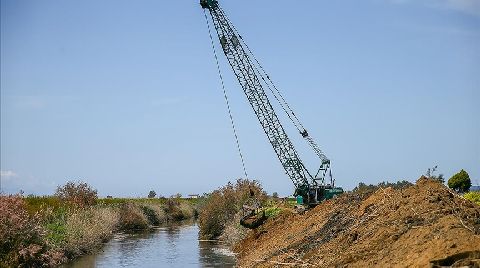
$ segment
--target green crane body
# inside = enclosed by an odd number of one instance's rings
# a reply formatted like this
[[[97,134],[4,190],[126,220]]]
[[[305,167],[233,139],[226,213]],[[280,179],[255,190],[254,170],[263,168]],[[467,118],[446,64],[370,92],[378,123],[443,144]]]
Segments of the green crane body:
[[[330,167],[330,161],[320,149],[300,122],[281,95],[275,97],[299,131],[302,136],[309,144],[320,159],[320,167],[314,176],[308,171],[284,129],[272,106],[264,88],[264,84],[271,90],[270,84],[276,89],[270,79],[253,55],[250,50],[218,4],[218,0],[200,0],[201,7],[209,11],[221,46],[226,57],[245,94],[286,173],[293,182],[295,186],[294,196],[301,196],[300,200],[307,205],[312,206],[343,193],[343,189],[334,187],[334,180],[329,184],[325,184],[325,178]]]

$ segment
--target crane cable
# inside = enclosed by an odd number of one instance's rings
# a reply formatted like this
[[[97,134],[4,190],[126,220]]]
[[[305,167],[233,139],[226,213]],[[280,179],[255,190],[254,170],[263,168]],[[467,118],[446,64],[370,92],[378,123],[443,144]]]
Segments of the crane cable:
[[[305,129],[303,125],[299,119],[295,114],[283,96],[280,91],[275,85],[268,74],[266,72],[263,67],[253,53],[247,43],[246,44],[236,28],[231,22],[228,17],[225,16],[226,20],[229,22],[233,29],[247,49],[249,53],[252,57],[258,66],[258,69],[255,64],[253,65],[255,69],[267,86],[267,87],[272,93],[279,104],[284,111],[300,133],[302,133]],[[268,83],[269,82],[276,91],[276,94],[272,89]],[[223,14],[223,10],[219,7],[220,10]],[[264,80],[266,76],[267,80]]]
[[[254,69],[259,75],[264,82],[267,87],[270,91],[288,117],[297,129],[320,159],[323,161],[328,159],[315,141],[307,133],[305,128],[290,106],[285,99],[280,91],[275,85],[272,80],[258,60],[255,56],[252,51],[248,45],[243,39],[236,28],[226,15],[225,18],[229,23],[234,31],[246,48],[250,56],[253,58],[257,65],[253,64]],[[224,13],[224,11],[219,7],[220,12]],[[275,88],[276,94],[274,91]],[[306,134],[306,136],[303,135]]]
[[[238,152],[241,160],[242,166],[246,180],[248,178],[248,174],[246,168],[243,155],[241,149],[233,117],[231,110],[230,105],[225,86],[218,59],[215,47],[213,38],[211,33],[211,29],[210,25],[205,9],[203,9],[204,14],[206,21],[210,39],[212,45],[212,49],[217,67],[218,72],[222,87],[223,93],[227,108],[230,120],[237,147]]]

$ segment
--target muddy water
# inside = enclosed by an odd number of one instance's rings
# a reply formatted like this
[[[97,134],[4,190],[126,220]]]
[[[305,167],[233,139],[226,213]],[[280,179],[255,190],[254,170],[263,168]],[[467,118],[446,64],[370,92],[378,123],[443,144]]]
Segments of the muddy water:
[[[93,255],[84,256],[73,262],[63,266],[63,268],[104,267],[233,267],[235,264],[235,256],[223,245],[214,241],[198,241],[198,226],[193,222],[188,223],[172,224],[156,228],[154,232],[139,234],[118,234],[97,253]]]

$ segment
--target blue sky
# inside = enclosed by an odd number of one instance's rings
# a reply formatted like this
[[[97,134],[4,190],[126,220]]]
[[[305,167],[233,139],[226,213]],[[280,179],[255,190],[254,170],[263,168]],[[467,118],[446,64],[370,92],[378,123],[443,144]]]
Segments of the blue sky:
[[[51,194],[56,186],[70,180],[83,180],[97,188],[101,196],[145,196],[151,188],[161,195],[200,193],[207,192],[243,175],[233,137],[213,57],[203,12],[197,1],[116,1],[1,0],[1,156],[2,192],[14,193],[22,189],[25,193]],[[350,190],[361,181],[373,183],[403,179],[414,181],[430,167],[435,166],[448,178],[463,168],[468,171],[475,184],[480,181],[480,0],[380,0],[302,1],[292,5],[292,1],[220,1],[224,9],[314,138],[332,161],[334,175],[338,185]],[[293,185],[284,172],[222,54],[221,65],[249,175],[261,181],[267,191],[287,195],[292,193]],[[307,166],[316,169],[317,159],[285,119],[286,128]]]

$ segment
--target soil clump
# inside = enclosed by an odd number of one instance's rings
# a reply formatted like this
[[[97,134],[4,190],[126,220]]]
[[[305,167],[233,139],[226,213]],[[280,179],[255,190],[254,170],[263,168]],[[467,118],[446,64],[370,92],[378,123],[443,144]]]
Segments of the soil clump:
[[[287,210],[275,218],[269,220],[262,226],[250,232],[247,237],[235,245],[234,249],[238,254],[238,266],[244,267],[301,266],[332,267],[442,267],[446,266],[457,267],[465,266],[480,267],[480,206],[460,196],[440,183],[422,176],[414,185],[403,189],[381,188],[373,193],[348,193],[323,203],[303,214],[299,214]]]

